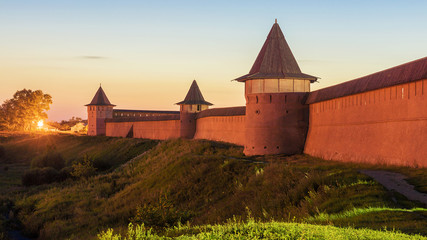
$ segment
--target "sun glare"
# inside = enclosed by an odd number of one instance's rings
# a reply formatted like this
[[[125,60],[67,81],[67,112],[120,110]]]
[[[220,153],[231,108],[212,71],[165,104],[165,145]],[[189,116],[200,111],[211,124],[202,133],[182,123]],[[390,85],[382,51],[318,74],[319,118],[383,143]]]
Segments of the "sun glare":
[[[43,120],[39,120],[41,121],[38,121],[37,125],[39,128],[43,127],[43,123],[44,125]]]

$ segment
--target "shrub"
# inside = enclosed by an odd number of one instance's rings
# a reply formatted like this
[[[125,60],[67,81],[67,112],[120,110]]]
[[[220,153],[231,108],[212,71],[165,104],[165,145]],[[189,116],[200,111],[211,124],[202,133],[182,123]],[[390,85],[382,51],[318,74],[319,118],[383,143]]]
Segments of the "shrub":
[[[75,177],[78,178],[87,178],[95,174],[96,173],[96,169],[93,165],[93,159],[91,158],[86,154],[83,159],[82,161],[77,162],[73,163],[72,169],[73,167],[73,169],[70,174]]]
[[[99,240],[122,240],[120,239],[128,240],[139,239],[137,240],[154,239],[165,239],[167,238],[160,237],[149,228],[146,228],[143,224],[134,226],[131,222],[128,226],[128,229],[125,237],[123,239],[122,236],[118,234],[114,234],[114,233],[113,229],[109,229],[100,233],[97,235]]]
[[[168,200],[166,196],[163,196],[158,199],[158,201],[152,204],[145,204],[137,208],[137,212],[135,216],[130,221],[136,224],[142,224],[149,227],[162,228],[171,227],[176,225],[180,223],[184,223],[191,219],[192,214],[186,211],[180,211],[173,206],[172,202]]]
[[[5,147],[2,145],[0,145],[0,159],[4,156],[6,151],[5,152]]]
[[[7,240],[8,238],[6,232],[1,229],[0,230],[0,240]]]
[[[92,158],[92,160],[93,166],[97,169],[102,171],[110,169],[112,167],[111,163],[107,160],[103,158]]]
[[[51,167],[57,170],[61,170],[65,165],[65,161],[60,154],[56,151],[54,147],[48,147],[46,152],[42,155],[33,159],[31,163],[31,168],[38,168]]]
[[[56,180],[60,181],[63,181],[73,176],[71,174],[74,168],[70,166],[71,167],[66,167],[60,170],[59,172],[58,179]]]
[[[51,167],[46,167],[44,168],[38,168],[32,169],[26,172],[22,177],[22,184],[25,186],[48,184],[53,182],[58,181],[59,173],[57,170]]]

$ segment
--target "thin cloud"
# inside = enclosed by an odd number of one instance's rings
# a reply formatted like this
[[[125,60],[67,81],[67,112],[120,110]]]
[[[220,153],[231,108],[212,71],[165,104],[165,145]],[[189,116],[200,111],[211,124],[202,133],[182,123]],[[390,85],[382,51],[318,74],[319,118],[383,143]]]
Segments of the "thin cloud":
[[[107,59],[107,57],[101,56],[78,56],[77,58],[81,59],[94,60],[100,60]]]
[[[324,60],[312,59],[301,59],[296,61],[299,63],[333,63],[333,61]]]

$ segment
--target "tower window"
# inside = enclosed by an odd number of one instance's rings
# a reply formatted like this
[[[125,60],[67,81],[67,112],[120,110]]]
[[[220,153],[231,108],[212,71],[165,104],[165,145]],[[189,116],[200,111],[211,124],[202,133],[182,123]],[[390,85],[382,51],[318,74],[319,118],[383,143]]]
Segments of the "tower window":
[[[200,111],[201,109],[201,105],[197,105],[197,111]]]

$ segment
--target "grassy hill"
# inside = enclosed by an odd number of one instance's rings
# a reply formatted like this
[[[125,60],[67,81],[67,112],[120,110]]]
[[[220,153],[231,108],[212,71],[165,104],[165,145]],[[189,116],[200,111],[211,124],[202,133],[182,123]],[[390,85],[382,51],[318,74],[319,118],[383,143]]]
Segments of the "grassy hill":
[[[397,232],[384,230],[382,231],[366,229],[355,229],[350,227],[340,228],[328,225],[326,226],[301,223],[292,223],[269,221],[271,222],[257,222],[250,218],[247,222],[241,222],[231,221],[220,225],[186,226],[180,226],[166,229],[164,235],[159,235],[141,225],[137,226],[130,225],[127,233],[123,236],[119,234],[115,234],[113,230],[109,229],[98,235],[100,240],[139,239],[137,240],[150,239],[180,239],[184,240],[219,239],[252,239],[270,239],[293,240],[306,239],[327,240],[331,239],[338,240],[371,239],[375,239],[380,240],[384,239],[403,240],[421,240],[427,238],[419,235],[410,235]]]
[[[427,235],[427,210],[420,204],[409,201],[401,195],[388,191],[368,177],[359,173],[359,169],[378,168],[373,166],[349,164],[327,161],[305,155],[245,157],[241,147],[215,142],[178,139],[160,142],[147,140],[62,135],[36,136],[12,136],[0,138],[5,153],[1,159],[0,188],[6,192],[0,197],[3,231],[11,227],[20,227],[25,235],[45,239],[81,239],[96,238],[97,234],[109,228],[125,235],[129,223],[144,224],[146,228],[152,228],[156,235],[163,237],[178,236],[173,227],[182,224],[190,224],[181,232],[190,236],[207,228],[206,224],[222,224],[232,219],[244,227],[251,218],[263,229],[275,226],[291,226],[281,222],[332,225],[343,227],[382,229],[395,229],[405,233]],[[37,186],[23,187],[20,183],[21,174],[30,168],[32,160],[52,146],[65,160],[68,167],[88,155],[98,170],[95,175],[85,178],[69,177],[65,181]],[[427,178],[425,169],[389,168],[409,174],[410,180],[422,190]],[[296,224],[303,233],[305,227],[321,229],[317,226]],[[326,232],[331,228],[325,225]]]

